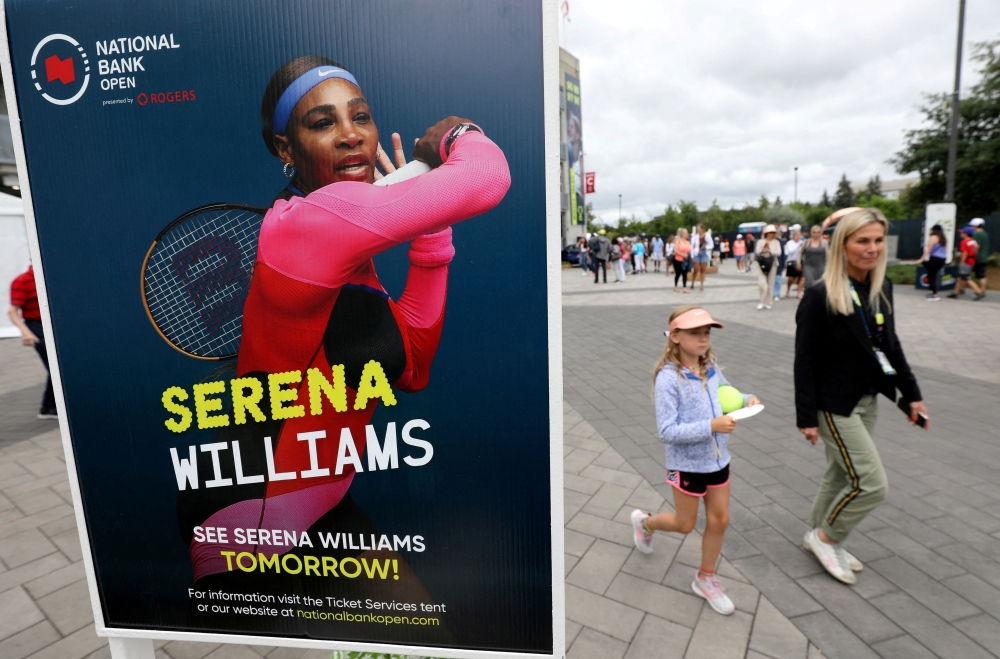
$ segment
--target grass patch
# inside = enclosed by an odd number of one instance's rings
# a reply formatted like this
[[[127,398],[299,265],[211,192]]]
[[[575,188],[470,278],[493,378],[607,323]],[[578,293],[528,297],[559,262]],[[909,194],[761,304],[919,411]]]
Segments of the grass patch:
[[[887,267],[886,275],[895,285],[913,285],[916,280],[916,275],[917,265],[913,264],[895,265]]]

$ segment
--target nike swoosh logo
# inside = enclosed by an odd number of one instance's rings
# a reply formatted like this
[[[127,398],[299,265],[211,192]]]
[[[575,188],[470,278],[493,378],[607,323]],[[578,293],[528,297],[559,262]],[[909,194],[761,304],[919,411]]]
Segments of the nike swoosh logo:
[[[323,77],[339,72],[339,69],[332,69],[326,71],[320,70],[317,72],[319,77]]]

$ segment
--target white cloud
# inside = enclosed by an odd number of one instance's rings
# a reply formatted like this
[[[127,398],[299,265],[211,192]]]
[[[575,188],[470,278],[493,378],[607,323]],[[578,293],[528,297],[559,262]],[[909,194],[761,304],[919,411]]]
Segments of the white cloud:
[[[693,200],[705,208],[715,199],[724,207],[755,201],[760,195],[793,197],[793,167],[799,166],[799,199],[816,201],[826,188],[831,194],[844,171],[852,181],[864,181],[877,172],[884,180],[900,177],[885,161],[903,146],[903,131],[920,126],[919,104],[924,92],[944,93],[952,88],[958,3],[935,0],[882,1],[842,0],[836,3],[807,3],[785,0],[696,2],[675,0],[572,0],[571,23],[564,23],[562,45],[580,59],[586,169],[597,172],[598,193],[587,197],[606,220],[618,219],[618,193],[622,194],[624,213],[651,217],[679,199]],[[966,90],[977,77],[969,58],[972,43],[1000,38],[1000,2],[967,3],[962,87]]]

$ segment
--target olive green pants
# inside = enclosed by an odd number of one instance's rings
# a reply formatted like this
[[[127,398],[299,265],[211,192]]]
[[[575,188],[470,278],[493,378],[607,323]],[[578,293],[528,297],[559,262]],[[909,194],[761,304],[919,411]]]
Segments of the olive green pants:
[[[819,412],[818,429],[825,446],[828,466],[815,499],[809,522],[810,528],[821,528],[831,538],[839,542],[845,540],[856,525],[884,500],[888,487],[887,478],[872,435],[877,417],[877,402],[874,394],[862,398],[849,416],[841,416],[823,411]]]

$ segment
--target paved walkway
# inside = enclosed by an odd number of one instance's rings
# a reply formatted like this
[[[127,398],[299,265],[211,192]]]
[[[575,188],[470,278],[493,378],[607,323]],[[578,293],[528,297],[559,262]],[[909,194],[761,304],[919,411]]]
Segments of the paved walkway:
[[[701,303],[728,326],[713,333],[713,344],[730,380],[740,389],[757,394],[767,405],[766,413],[740,424],[730,446],[734,456],[732,520],[722,555],[814,644],[828,657],[972,658],[1000,656],[1000,471],[1000,449],[994,440],[999,416],[995,402],[1000,396],[1000,344],[994,339],[1000,306],[961,300],[926,304],[913,289],[897,289],[898,330],[922,387],[935,425],[929,433],[915,429],[885,400],[876,436],[891,484],[887,501],[862,523],[847,545],[867,565],[854,588],[833,581],[800,546],[811,502],[824,468],[823,451],[806,444],[794,427],[792,372],[795,300],[781,300],[772,311],[755,311],[755,277],[734,272],[709,277],[707,292],[681,295],[664,288],[662,276],[631,277],[625,284],[596,285],[573,270],[564,272],[564,395],[573,408],[653,487],[663,491],[663,450],[655,431],[648,373],[662,349],[668,314],[677,303]],[[982,337],[974,349],[968,337]]]

